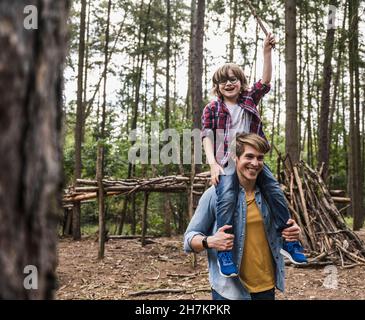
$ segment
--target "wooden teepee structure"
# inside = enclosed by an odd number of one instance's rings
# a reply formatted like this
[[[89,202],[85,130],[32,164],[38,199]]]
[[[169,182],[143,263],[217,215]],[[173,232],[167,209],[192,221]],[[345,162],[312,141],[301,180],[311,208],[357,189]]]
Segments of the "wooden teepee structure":
[[[331,194],[321,177],[321,173],[311,168],[303,161],[295,165],[293,165],[288,157],[279,161],[283,166],[283,170],[279,170],[280,174],[279,180],[285,193],[290,211],[292,215],[303,231],[302,241],[304,246],[310,253],[313,258],[309,260],[313,264],[336,264],[345,267],[356,266],[354,265],[365,264],[365,243],[346,225],[344,217],[339,209],[335,206],[335,201],[344,203],[351,202],[349,198],[333,196]]]

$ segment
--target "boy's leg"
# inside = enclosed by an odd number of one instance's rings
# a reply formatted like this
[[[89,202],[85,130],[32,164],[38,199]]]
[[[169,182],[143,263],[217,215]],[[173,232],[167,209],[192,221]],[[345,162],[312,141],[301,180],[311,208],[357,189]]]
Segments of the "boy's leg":
[[[216,186],[217,202],[216,204],[217,208],[216,212],[217,218],[217,229],[225,225],[232,225],[233,221],[233,212],[234,212],[237,200],[238,188],[238,178],[236,172],[233,173],[219,176],[219,181]],[[229,233],[233,233],[232,228],[226,231]]]
[[[288,228],[287,222],[291,216],[290,215],[283,191],[281,190],[280,185],[271,172],[267,165],[265,163],[264,167],[257,180],[257,182],[265,199],[269,206],[273,215],[274,220],[277,226],[277,231],[281,236],[281,232],[286,228]],[[307,259],[303,253],[303,249],[299,241],[290,242],[284,241],[283,246],[281,253],[288,258],[292,263],[299,264],[306,263]]]
[[[226,175],[219,175],[219,181],[216,187],[217,199],[217,208],[216,212],[217,222],[217,229],[225,225],[233,225],[233,216],[237,200],[238,190],[238,178],[236,173],[235,168],[228,168],[228,167],[224,169],[226,174]],[[229,277],[238,276],[238,270],[233,261],[232,251],[218,251],[218,255],[217,255],[220,272],[222,276]],[[233,233],[233,227],[225,232],[229,233]]]

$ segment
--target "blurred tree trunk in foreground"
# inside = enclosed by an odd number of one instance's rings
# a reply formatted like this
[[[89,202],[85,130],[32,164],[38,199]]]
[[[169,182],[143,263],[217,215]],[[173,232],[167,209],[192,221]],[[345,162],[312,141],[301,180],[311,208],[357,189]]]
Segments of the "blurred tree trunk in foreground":
[[[69,2],[64,0],[52,1],[17,1],[3,0],[0,4],[0,45],[2,49],[0,56],[0,154],[0,271],[0,299],[49,299],[53,297],[56,281],[55,275],[57,234],[56,229],[57,215],[61,213],[60,199],[62,188],[61,174],[62,170],[61,139],[62,115],[62,84],[63,64],[66,52],[66,26]],[[23,11],[27,5],[32,5],[28,11]]]

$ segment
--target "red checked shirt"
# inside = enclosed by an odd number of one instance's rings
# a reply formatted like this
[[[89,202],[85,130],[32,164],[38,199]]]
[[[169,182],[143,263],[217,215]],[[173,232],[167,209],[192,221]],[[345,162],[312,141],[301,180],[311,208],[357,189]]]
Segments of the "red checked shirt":
[[[229,144],[230,130],[235,129],[236,132],[244,132],[237,128],[233,128],[231,124],[232,122],[230,113],[224,102],[219,97],[217,100],[213,100],[205,106],[202,116],[202,130],[201,135],[202,139],[208,136],[214,141],[214,149],[216,161],[223,166],[227,163],[229,155]],[[262,128],[262,122],[257,107],[260,100],[264,95],[270,91],[270,85],[262,84],[260,79],[259,81],[255,83],[249,91],[244,91],[239,97],[238,102],[238,106],[244,109],[249,114],[251,119],[250,124],[250,133],[255,133],[261,136],[267,141]]]

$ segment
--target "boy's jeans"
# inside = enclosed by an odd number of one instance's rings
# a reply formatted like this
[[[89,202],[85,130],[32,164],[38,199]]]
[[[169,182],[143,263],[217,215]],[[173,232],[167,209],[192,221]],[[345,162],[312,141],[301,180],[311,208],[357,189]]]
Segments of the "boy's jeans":
[[[258,176],[257,183],[270,209],[277,227],[278,234],[284,229],[290,226],[286,224],[290,216],[290,214],[286,202],[284,194],[280,188],[279,184],[268,167],[265,164],[262,171]],[[236,205],[239,189],[239,182],[235,167],[227,166],[229,167],[224,168],[226,175],[219,175],[219,182],[216,187],[217,201],[217,227],[219,228],[225,225],[232,225],[233,221],[233,212]],[[231,233],[230,229],[229,229],[227,233]]]

